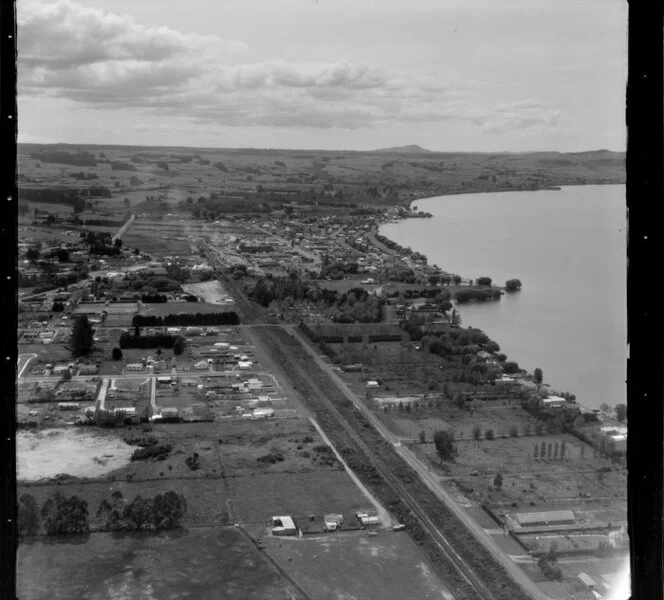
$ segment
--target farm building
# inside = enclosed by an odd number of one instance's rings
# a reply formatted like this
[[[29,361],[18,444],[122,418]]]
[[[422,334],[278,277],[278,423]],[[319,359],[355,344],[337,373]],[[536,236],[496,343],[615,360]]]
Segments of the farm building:
[[[58,405],[58,409],[61,410],[78,410],[80,406],[79,403],[73,402],[59,402]]]
[[[578,576],[579,580],[584,584],[590,589],[595,589],[597,588],[597,584],[590,576],[585,573],[580,573]]]
[[[280,536],[297,535],[297,528],[293,520],[290,516],[276,516],[272,518],[272,534]]]
[[[339,514],[329,514],[324,516],[324,522],[326,531],[337,531],[343,522],[343,515]]]
[[[357,512],[356,515],[359,520],[363,526],[367,527],[368,526],[376,526],[380,524],[379,517],[375,514],[365,511],[363,512]]]
[[[572,524],[575,522],[575,518],[571,510],[561,510],[557,511],[546,511],[526,513],[516,513],[515,516],[517,520],[522,527],[529,527],[541,525],[555,525]]]
[[[126,365],[126,369],[129,371],[142,371],[144,366],[140,363],[132,363]]]

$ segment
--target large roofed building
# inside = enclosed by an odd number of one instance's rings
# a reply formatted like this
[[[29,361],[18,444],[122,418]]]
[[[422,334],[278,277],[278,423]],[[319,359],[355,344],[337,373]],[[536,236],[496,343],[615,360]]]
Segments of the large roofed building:
[[[571,510],[560,510],[556,511],[546,511],[523,513],[516,513],[515,516],[519,524],[523,527],[530,527],[540,525],[548,525],[571,524],[575,523],[575,518]]]

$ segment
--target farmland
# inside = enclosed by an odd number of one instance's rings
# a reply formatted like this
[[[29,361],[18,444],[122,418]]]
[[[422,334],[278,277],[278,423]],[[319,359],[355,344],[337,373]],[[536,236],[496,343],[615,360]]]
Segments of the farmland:
[[[364,534],[328,536],[324,538],[314,536],[300,540],[285,540],[270,539],[266,540],[266,549],[282,568],[297,580],[312,600],[335,600],[341,596],[375,600],[389,598],[393,600],[428,599],[450,600],[455,596],[435,576],[432,566],[424,560],[412,540],[405,533],[370,536]]]
[[[21,598],[28,600],[85,598],[91,600],[103,600],[115,598],[179,598],[188,597],[204,599],[223,598],[243,600],[270,598],[289,600],[306,600],[295,586],[278,571],[241,531],[232,528],[203,528],[158,534],[123,534],[95,533],[86,540],[75,539],[53,543],[38,541],[20,547],[18,566],[19,577],[18,592]]]

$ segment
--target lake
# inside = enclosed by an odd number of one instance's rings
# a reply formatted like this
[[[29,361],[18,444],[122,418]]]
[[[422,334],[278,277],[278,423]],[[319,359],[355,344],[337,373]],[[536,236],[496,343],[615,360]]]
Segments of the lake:
[[[537,367],[543,369],[544,381],[557,390],[575,393],[579,403],[594,409],[605,402],[612,406],[626,401],[626,227],[625,185],[571,186],[555,191],[485,193],[435,197],[413,202],[417,209],[435,215],[430,219],[410,219],[381,226],[381,233],[400,244],[426,254],[430,263],[466,278],[489,276],[500,286],[509,278],[519,278],[523,284],[521,292],[504,295],[500,301],[477,304],[465,304],[460,307],[463,325],[481,328],[501,346],[501,351],[530,371]]]

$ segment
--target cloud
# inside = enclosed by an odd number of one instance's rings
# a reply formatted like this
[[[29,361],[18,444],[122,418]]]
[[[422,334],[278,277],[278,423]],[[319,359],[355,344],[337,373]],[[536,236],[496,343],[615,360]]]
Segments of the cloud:
[[[555,126],[556,114],[533,100],[499,105],[490,110],[467,103],[457,87],[445,82],[434,72],[420,78],[347,61],[317,63],[270,60],[245,62],[247,45],[240,41],[178,32],[167,27],[155,27],[139,24],[133,18],[83,6],[72,0],[59,0],[52,4],[28,4],[19,10],[19,94],[23,96],[64,98],[88,107],[118,110],[142,111],[149,115],[186,117],[193,123],[207,125],[362,129],[396,123],[432,123],[451,120],[466,122],[491,134],[506,129],[528,129],[543,124]]]
[[[540,131],[547,130],[559,130],[563,120],[561,111],[548,108],[534,98],[515,102],[496,105],[492,112],[483,124],[483,132],[491,134],[501,134],[511,131],[521,131],[533,129]]]

